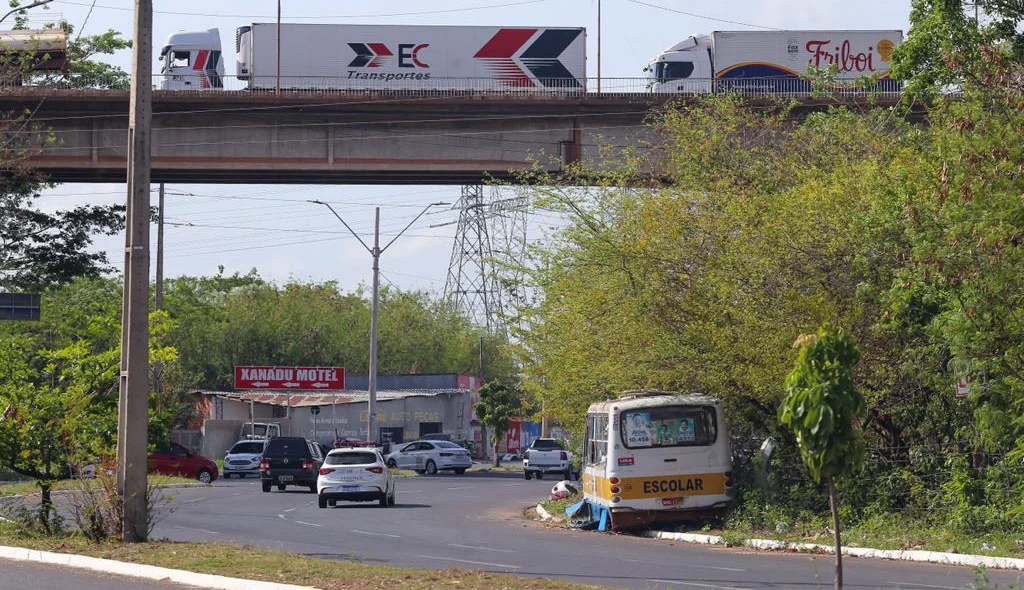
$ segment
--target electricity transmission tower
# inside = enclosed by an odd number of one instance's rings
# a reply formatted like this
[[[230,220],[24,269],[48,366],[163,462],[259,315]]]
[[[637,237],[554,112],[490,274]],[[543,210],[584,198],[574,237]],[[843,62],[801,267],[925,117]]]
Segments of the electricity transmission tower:
[[[488,331],[506,337],[508,315],[525,297],[522,286],[522,265],[524,261],[528,199],[524,196],[505,197],[499,188],[493,187],[489,199],[480,185],[465,185],[456,207],[460,213],[445,288],[445,300]]]

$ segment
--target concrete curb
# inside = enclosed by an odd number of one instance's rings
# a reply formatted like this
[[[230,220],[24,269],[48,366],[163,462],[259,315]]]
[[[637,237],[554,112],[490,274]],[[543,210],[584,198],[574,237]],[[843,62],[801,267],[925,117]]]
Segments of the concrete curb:
[[[310,587],[226,577],[217,575],[197,573],[148,565],[96,558],[79,555],[48,552],[18,547],[0,546],[0,558],[12,560],[58,565],[144,579],[172,582],[199,587],[220,590],[317,590]]]
[[[537,513],[541,518],[542,522],[543,521],[553,520],[553,517],[542,505],[538,503],[535,509]]]
[[[843,555],[870,558],[933,563],[939,564],[1017,570],[1024,570],[1024,559],[914,550],[885,550],[855,547],[842,547]],[[760,539],[745,539],[742,544],[748,547],[759,549],[834,554],[834,546],[805,543],[794,543],[781,541]],[[661,531],[646,531],[644,537],[693,543],[727,545],[721,536],[690,533],[680,533]]]

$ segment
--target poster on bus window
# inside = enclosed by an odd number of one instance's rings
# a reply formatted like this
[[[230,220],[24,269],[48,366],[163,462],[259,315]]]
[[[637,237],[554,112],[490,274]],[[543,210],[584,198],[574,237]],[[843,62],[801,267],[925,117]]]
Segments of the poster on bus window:
[[[626,442],[629,447],[653,446],[654,442],[652,425],[649,413],[643,412],[632,412],[626,422]]]

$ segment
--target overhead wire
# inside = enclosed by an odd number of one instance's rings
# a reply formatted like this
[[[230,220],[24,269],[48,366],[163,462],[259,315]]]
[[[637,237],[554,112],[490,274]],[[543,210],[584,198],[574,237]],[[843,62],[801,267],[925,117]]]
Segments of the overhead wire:
[[[318,15],[310,16],[288,15],[285,20],[315,20],[319,21],[327,19],[351,19],[393,17],[404,16],[421,16],[435,14],[457,13],[527,5],[550,1],[551,0],[520,0],[515,2],[478,6],[470,6],[459,8],[409,12],[365,14],[335,15]],[[164,14],[180,16],[197,16],[214,18],[247,19],[276,19],[278,15],[228,14],[205,13],[178,11],[158,10],[153,9],[153,14]],[[122,11],[133,11],[131,7],[96,5],[97,8]],[[77,2],[73,0],[56,0],[61,3],[71,5],[88,6],[86,2]]]

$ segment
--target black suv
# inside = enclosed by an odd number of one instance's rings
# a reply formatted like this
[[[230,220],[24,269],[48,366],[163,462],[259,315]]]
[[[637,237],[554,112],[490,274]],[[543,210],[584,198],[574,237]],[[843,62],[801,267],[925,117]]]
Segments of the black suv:
[[[316,493],[317,481],[323,458],[319,445],[302,437],[285,436],[272,438],[263,450],[259,468],[263,492],[269,492],[272,485],[276,485],[281,492],[289,485],[308,487],[311,492]]]

